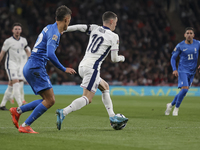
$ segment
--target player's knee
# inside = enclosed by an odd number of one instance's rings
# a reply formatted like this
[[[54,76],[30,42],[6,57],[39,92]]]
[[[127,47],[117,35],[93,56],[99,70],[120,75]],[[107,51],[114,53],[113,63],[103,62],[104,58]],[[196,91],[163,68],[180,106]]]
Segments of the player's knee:
[[[109,90],[109,85],[106,81],[104,84],[104,88],[105,90]]]
[[[55,98],[53,97],[49,99],[48,102],[50,106],[53,106],[55,103]]]
[[[188,91],[188,89],[182,89],[183,94],[186,95]]]

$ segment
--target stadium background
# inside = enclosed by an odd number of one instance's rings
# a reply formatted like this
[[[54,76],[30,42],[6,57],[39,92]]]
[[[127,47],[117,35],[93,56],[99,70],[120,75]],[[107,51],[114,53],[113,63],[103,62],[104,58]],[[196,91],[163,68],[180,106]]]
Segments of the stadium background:
[[[27,38],[29,45],[32,49],[38,35],[45,26],[55,22],[55,11],[57,7],[63,4],[69,7],[73,12],[70,25],[79,24],[95,24],[102,25],[101,17],[104,12],[109,10],[115,12],[118,16],[118,24],[115,32],[120,36],[120,49],[119,53],[126,57],[125,63],[112,63],[109,55],[102,66],[101,73],[101,77],[107,81],[111,85],[120,87],[122,92],[130,89],[125,86],[132,86],[131,88],[142,95],[141,90],[144,86],[144,90],[154,90],[155,95],[162,95],[163,91],[165,96],[169,90],[175,90],[174,95],[176,94],[177,79],[172,74],[170,62],[171,53],[178,42],[184,40],[183,34],[185,27],[192,26],[195,30],[195,39],[200,39],[200,14],[199,9],[200,5],[200,1],[196,0],[139,0],[88,0],[73,0],[69,1],[53,0],[46,1],[44,0],[0,0],[0,45],[2,46],[4,40],[12,35],[11,29],[14,22],[20,22],[23,26],[23,31],[22,36]],[[61,36],[60,44],[56,52],[56,54],[62,64],[67,67],[73,67],[77,71],[78,65],[84,54],[88,41],[88,37],[85,33],[77,32],[65,34]],[[53,85],[69,85],[69,89],[77,87],[81,82],[79,75],[67,75],[56,68],[49,61],[46,68]],[[8,79],[4,67],[4,59],[0,64],[0,84],[7,84]],[[197,86],[200,84],[199,77],[199,73],[197,72],[193,82],[193,86]],[[195,87],[191,95],[198,95],[200,89]],[[30,87],[25,85],[25,93],[30,94],[31,90],[26,92]],[[5,86],[1,86],[1,93],[3,94],[6,88]],[[159,89],[154,89],[154,86],[159,86]],[[133,92],[129,95],[138,95]],[[168,88],[166,91],[161,86]]]

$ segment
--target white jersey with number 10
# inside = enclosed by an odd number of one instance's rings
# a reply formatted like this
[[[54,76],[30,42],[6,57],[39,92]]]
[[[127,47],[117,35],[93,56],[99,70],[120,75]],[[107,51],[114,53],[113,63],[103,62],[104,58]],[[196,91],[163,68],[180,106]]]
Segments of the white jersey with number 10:
[[[79,66],[84,66],[95,69],[99,70],[101,67],[101,65],[105,58],[106,58],[110,51],[118,51],[119,49],[119,39],[118,35],[111,31],[109,28],[96,25],[90,25],[89,32],[88,32],[90,35],[89,42],[86,50],[85,55]]]

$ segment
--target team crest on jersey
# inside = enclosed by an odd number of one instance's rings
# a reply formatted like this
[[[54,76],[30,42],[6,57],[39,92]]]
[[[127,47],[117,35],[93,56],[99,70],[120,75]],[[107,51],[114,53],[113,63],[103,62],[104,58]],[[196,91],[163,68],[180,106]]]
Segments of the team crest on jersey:
[[[195,53],[197,53],[197,49],[195,47]]]
[[[119,40],[117,40],[117,44],[119,44]]]
[[[174,48],[174,51],[176,51],[176,48]]]
[[[57,35],[53,35],[52,40],[53,40],[57,41],[58,37]]]
[[[23,43],[21,43],[21,47],[23,47]]]

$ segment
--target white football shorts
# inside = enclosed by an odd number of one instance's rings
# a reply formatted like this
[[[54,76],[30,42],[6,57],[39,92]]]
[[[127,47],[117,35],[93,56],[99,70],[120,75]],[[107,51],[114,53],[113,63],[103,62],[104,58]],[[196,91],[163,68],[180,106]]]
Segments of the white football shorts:
[[[82,66],[79,66],[79,74],[82,78],[82,82],[80,86],[81,87],[86,89],[94,93],[96,92],[100,83],[101,79],[99,70],[94,69]]]
[[[19,69],[6,69],[6,70],[9,80],[10,81],[15,79],[24,80],[23,72]]]

